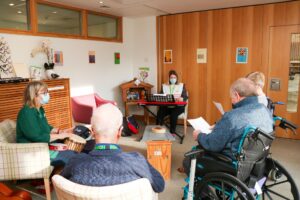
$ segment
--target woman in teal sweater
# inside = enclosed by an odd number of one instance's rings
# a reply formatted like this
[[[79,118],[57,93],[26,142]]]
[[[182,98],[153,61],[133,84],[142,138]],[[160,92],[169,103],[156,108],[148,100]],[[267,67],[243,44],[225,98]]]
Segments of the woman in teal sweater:
[[[48,103],[50,98],[46,84],[42,82],[38,81],[33,81],[28,84],[25,90],[24,95],[24,105],[18,114],[17,120],[16,133],[16,139],[18,143],[35,143],[39,142],[46,143],[59,139],[63,139],[72,135],[73,129],[60,130],[49,125],[46,117],[45,112],[42,106]],[[63,151],[59,153],[57,152],[50,152],[51,158],[51,165],[57,165],[53,162],[59,162],[58,165],[66,163],[69,158],[73,156],[76,152],[68,151]]]

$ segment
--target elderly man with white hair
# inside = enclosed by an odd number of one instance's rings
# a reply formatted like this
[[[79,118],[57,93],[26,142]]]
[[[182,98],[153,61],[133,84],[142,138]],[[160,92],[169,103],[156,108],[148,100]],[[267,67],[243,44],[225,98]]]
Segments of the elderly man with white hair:
[[[119,109],[115,106],[111,104],[105,104],[95,109],[91,121],[93,134],[96,142],[94,149],[88,154],[82,153],[72,158],[62,172],[61,175],[73,182],[75,182],[83,185],[94,186],[105,186],[121,184],[142,178],[147,178],[150,182],[154,191],[157,192],[163,192],[165,184],[164,180],[160,173],[149,164],[147,160],[140,154],[136,152],[132,152],[124,153],[117,143],[121,136],[122,128],[122,115]]]
[[[268,133],[273,132],[273,120],[272,115],[268,109],[263,105],[259,101],[256,85],[249,79],[245,78],[240,78],[231,85],[230,90],[230,95],[233,108],[231,111],[225,113],[222,117],[216,124],[210,134],[202,133],[197,130],[193,132],[193,137],[204,149],[215,152],[219,152],[232,158],[235,158],[238,147],[244,130],[246,126],[251,125],[259,128]]]

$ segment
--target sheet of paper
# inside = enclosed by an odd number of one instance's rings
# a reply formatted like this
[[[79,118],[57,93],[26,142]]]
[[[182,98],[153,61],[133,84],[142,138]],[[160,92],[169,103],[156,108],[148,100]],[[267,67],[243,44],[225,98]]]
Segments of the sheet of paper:
[[[225,113],[223,107],[221,103],[213,101],[213,102],[216,107],[220,112],[222,115]]]
[[[188,121],[192,126],[195,130],[199,130],[203,133],[209,134],[209,132],[210,134],[212,130],[210,129],[210,125],[201,117],[194,119],[189,119]]]

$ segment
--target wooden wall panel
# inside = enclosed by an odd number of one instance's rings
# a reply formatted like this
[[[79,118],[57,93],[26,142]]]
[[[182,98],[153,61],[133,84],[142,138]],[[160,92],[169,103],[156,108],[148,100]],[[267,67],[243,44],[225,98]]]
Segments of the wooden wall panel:
[[[227,9],[225,10],[218,10],[212,12],[212,19],[211,24],[208,25],[212,27],[211,45],[207,48],[211,49],[211,53],[210,58],[208,62],[208,70],[210,75],[207,78],[208,85],[206,90],[211,91],[210,95],[207,95],[207,110],[206,117],[209,122],[212,123],[218,119],[220,115],[211,101],[215,101],[222,102],[226,107],[229,102],[229,94],[228,90],[230,83],[231,72],[230,68],[231,60],[231,38],[232,32],[231,25],[232,9]]]
[[[266,74],[268,79],[269,32],[270,26],[279,26],[291,24],[300,24],[300,1],[289,2],[227,9],[225,9],[190,13],[158,17],[158,52],[159,56],[158,67],[158,85],[167,80],[167,73],[170,69],[174,69],[178,71],[181,77],[182,82],[186,83],[190,95],[189,118],[203,116],[211,123],[219,119],[220,115],[212,103],[213,100],[221,102],[227,111],[231,108],[231,104],[229,94],[229,88],[232,82],[238,78],[256,70],[262,71]],[[235,64],[236,47],[248,47],[249,51],[248,64]],[[207,64],[196,64],[196,48],[208,48],[208,60]],[[162,58],[164,49],[172,49],[174,64],[163,64]]]

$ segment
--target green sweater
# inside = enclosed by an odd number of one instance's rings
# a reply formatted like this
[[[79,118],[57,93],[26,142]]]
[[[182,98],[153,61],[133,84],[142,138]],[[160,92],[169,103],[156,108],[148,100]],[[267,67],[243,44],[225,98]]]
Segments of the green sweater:
[[[16,137],[17,143],[32,143],[36,142],[49,143],[50,141],[50,133],[53,127],[48,124],[43,107],[42,107],[38,110],[35,108],[31,108],[27,105],[24,105],[22,109],[19,111],[17,119],[16,133]]]

